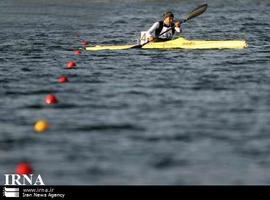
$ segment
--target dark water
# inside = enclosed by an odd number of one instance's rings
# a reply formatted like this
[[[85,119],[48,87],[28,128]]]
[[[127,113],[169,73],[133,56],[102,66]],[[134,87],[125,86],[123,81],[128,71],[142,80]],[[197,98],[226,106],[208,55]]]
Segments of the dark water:
[[[155,50],[149,51],[143,50],[85,53],[80,57],[73,55],[73,50],[80,47],[80,39],[90,40],[92,44],[123,44],[135,42],[139,31],[147,29],[166,9],[172,9],[178,17],[182,17],[189,11],[196,7],[202,1],[122,1],[116,2],[104,1],[96,2],[84,0],[74,1],[0,0],[0,170],[1,174],[13,173],[18,163],[22,161],[29,161],[34,166],[35,172],[41,174],[45,184],[244,184],[270,184],[270,47],[269,43],[270,37],[270,2],[266,0],[217,0],[208,2],[209,7],[206,13],[183,26],[185,37],[189,39],[247,39],[250,48],[242,50]],[[52,124],[52,128],[44,134],[36,134],[33,130],[33,124],[39,119],[46,119]],[[56,106],[45,106],[44,99],[49,92],[57,95],[60,103]],[[76,60],[79,66],[74,70],[65,70],[65,64],[70,60]],[[62,85],[57,83],[57,78],[63,74],[69,75],[70,83]],[[81,38],[75,36],[79,31]],[[1,175],[1,184],[5,184]]]

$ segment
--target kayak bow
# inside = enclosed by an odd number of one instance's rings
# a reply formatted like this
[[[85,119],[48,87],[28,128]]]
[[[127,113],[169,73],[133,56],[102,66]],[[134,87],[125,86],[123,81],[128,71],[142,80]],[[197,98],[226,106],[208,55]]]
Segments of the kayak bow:
[[[228,40],[222,41],[214,40],[216,41],[198,40],[187,40],[182,37],[179,37],[179,38],[172,40],[164,42],[155,42],[149,43],[142,47],[144,49],[242,49],[248,47],[248,45],[246,41],[242,40]],[[112,50],[121,50],[130,49],[135,45],[121,45],[117,46],[101,46],[87,47],[85,48],[87,51],[91,51]]]

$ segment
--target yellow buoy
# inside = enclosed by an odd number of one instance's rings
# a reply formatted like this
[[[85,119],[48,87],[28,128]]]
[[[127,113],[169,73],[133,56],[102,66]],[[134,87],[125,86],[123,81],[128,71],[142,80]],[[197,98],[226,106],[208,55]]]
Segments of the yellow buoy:
[[[40,133],[46,131],[50,126],[48,122],[49,121],[43,120],[38,120],[35,124],[34,129],[35,131]]]

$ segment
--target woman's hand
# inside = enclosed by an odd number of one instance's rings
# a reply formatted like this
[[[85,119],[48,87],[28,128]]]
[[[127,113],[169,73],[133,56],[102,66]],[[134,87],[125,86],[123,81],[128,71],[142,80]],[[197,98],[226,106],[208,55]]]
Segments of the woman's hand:
[[[181,22],[180,21],[176,21],[175,23],[175,27],[181,28]]]
[[[155,40],[156,39],[152,36],[151,36],[146,39],[150,42],[154,42]]]

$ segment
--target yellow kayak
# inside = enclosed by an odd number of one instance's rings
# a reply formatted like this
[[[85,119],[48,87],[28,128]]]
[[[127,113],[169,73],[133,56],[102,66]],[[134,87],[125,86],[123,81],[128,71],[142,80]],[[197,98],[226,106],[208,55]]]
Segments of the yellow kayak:
[[[148,43],[141,48],[146,49],[242,49],[248,47],[248,45],[246,41],[242,40],[230,40],[220,41],[194,40],[187,40],[182,37],[179,37],[179,38],[172,40],[164,42],[156,42]],[[120,45],[118,46],[102,46],[86,47],[86,50],[90,51],[111,50],[122,50],[129,49],[135,45]]]

